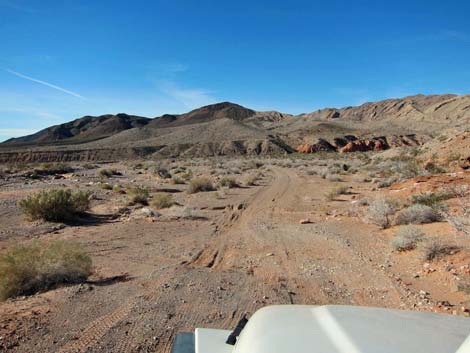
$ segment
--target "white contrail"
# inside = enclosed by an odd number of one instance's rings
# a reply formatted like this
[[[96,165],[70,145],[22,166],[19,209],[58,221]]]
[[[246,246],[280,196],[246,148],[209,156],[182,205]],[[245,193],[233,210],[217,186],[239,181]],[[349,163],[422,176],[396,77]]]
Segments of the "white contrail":
[[[27,76],[15,71],[8,69],[3,69],[7,72],[14,75],[27,80],[38,83],[57,90],[81,99],[85,99],[86,98],[76,93],[63,88],[44,81],[40,80]]]

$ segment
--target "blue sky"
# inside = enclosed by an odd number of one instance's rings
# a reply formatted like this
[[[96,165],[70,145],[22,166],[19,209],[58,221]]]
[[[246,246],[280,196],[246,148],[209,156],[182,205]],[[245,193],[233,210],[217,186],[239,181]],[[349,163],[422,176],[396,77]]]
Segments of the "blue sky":
[[[470,71],[470,2],[466,1],[289,1],[216,1],[200,0],[196,1],[44,0],[0,0],[0,140],[29,133],[82,116],[122,112],[152,117],[167,113],[181,113],[200,106],[220,101],[231,101],[259,110],[277,110],[290,113],[302,113],[329,106],[357,105],[364,102],[419,93],[469,93]]]

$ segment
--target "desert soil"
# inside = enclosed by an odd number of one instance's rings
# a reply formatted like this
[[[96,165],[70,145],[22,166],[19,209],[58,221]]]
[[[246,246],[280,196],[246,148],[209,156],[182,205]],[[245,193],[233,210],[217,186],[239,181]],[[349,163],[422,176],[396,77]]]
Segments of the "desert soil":
[[[356,200],[376,194],[370,183],[346,180],[350,191],[332,201],[325,201],[325,192],[338,184],[316,175],[307,175],[301,169],[266,166],[263,177],[256,186],[227,189],[218,198],[211,192],[188,195],[183,191],[185,186],[165,184],[147,173],[121,177],[128,182],[152,183],[172,192],[178,202],[196,212],[189,217],[172,216],[180,207],[159,211],[160,215],[147,214],[138,210],[111,217],[124,203],[122,197],[101,189],[91,211],[95,215],[88,223],[65,227],[52,224],[25,221],[15,202],[36,190],[61,186],[91,187],[82,182],[77,184],[69,178],[26,183],[18,181],[5,182],[0,190],[0,250],[6,249],[13,243],[37,238],[44,239],[72,239],[83,244],[92,257],[96,271],[88,283],[62,287],[32,296],[19,298],[0,303],[0,351],[18,352],[170,352],[173,336],[182,331],[192,331],[195,327],[232,328],[244,313],[251,314],[259,308],[271,304],[346,304],[441,312],[463,315],[469,298],[455,288],[454,275],[448,266],[458,269],[468,263],[468,253],[464,251],[444,259],[425,265],[417,253],[397,254],[390,249],[391,230],[382,230],[364,221],[350,210]],[[452,233],[448,223],[441,222],[424,226],[426,231],[447,236]],[[385,192],[398,194],[417,185],[410,183]]]

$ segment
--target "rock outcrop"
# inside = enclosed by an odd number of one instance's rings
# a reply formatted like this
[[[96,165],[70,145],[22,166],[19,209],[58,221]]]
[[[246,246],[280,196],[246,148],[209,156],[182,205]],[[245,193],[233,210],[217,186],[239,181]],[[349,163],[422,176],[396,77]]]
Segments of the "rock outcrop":
[[[319,139],[316,143],[312,144],[303,144],[297,147],[295,151],[302,153],[306,153],[327,152],[335,152],[336,148],[327,141],[323,139]]]
[[[342,153],[376,151],[380,151],[388,149],[392,147],[411,146],[417,146],[422,144],[422,140],[415,135],[391,136],[387,136],[373,137],[368,139],[366,138],[359,138],[348,134],[347,136],[339,137],[333,139],[333,145],[324,139],[319,139],[317,143],[311,144],[303,144],[297,147],[296,150],[301,153],[332,152],[336,151]]]

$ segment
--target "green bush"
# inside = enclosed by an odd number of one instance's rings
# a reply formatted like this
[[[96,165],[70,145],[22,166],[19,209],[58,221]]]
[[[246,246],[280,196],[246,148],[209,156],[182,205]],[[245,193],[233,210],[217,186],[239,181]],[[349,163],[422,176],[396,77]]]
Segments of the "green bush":
[[[130,202],[133,204],[137,204],[148,205],[148,200],[150,196],[148,189],[147,189],[143,187],[134,187],[136,188],[132,188],[129,192],[130,198]]]
[[[151,204],[154,207],[158,209],[168,208],[175,204],[175,202],[171,194],[163,193],[154,194]]]
[[[0,255],[0,299],[4,300],[8,298],[23,295],[29,295],[39,291],[49,289],[64,283],[77,283],[86,280],[92,271],[92,263],[91,259],[84,251],[81,246],[75,243],[63,241],[43,242],[36,241],[28,245],[19,245],[8,251]]]
[[[59,189],[55,190],[43,191],[29,196],[23,200],[19,201],[19,205],[23,212],[25,214],[32,220],[42,219],[48,221],[58,222],[72,220],[73,218],[89,209],[89,199],[90,193],[81,191],[73,192],[70,190]]]
[[[209,179],[205,178],[196,178],[198,179],[193,179],[189,184],[188,193],[193,194],[193,193],[204,192],[213,191],[214,189],[212,182]]]
[[[431,207],[432,208],[439,208],[442,202],[451,198],[455,196],[452,193],[448,192],[443,192],[435,193],[432,192],[428,193],[422,193],[417,195],[413,195],[411,198],[411,202],[414,204],[419,204]]]
[[[234,178],[225,177],[221,179],[219,183],[220,186],[223,187],[233,188],[238,187],[238,184]]]

